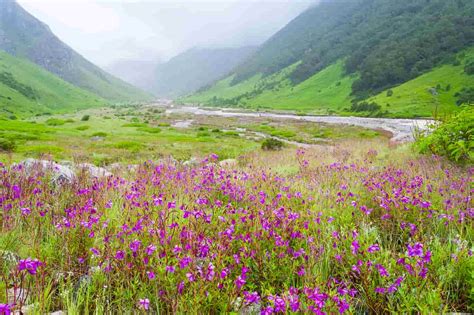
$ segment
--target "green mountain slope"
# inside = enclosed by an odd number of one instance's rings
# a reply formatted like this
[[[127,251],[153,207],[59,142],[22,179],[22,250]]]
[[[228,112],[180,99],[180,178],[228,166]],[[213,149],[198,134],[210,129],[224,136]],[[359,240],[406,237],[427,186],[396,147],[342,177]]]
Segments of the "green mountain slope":
[[[62,112],[75,109],[80,109],[104,105],[107,102],[102,98],[94,94],[79,88],[61,79],[40,67],[26,60],[14,57],[4,52],[0,52],[0,116],[9,116],[13,115],[26,116],[38,113],[53,112]]]
[[[31,15],[13,0],[0,0],[0,49],[5,51],[12,55],[28,59],[54,74],[74,85],[110,100],[119,101],[149,99],[150,95],[116,78],[102,70],[84,58],[57,38],[46,25]]]
[[[351,102],[362,103],[386,90],[413,80],[442,66],[453,63],[456,55],[474,45],[474,2],[469,0],[353,0],[349,1],[324,1],[319,5],[308,9],[262,45],[259,50],[234,70],[229,76],[209,88],[182,100],[222,106],[263,107],[310,111],[317,113],[344,112],[360,115],[379,115],[394,116],[407,114],[428,116],[432,114],[431,107],[423,105],[414,112],[412,103],[408,109],[403,109],[408,105],[381,106],[368,106],[370,112],[363,111],[367,106],[352,106]],[[448,110],[456,110],[453,98],[441,97],[440,103]],[[469,88],[469,80],[459,84]]]
[[[220,106],[226,106],[230,105],[247,108],[259,108],[308,111],[315,113],[324,114],[338,112],[350,106],[351,85],[357,77],[345,75],[343,69],[343,62],[339,61],[316,74],[307,80],[297,85],[292,84],[288,76],[300,63],[292,65],[277,73],[267,77],[258,75],[234,85],[231,84],[233,77],[227,78],[218,82],[210,89],[181,100],[185,102],[206,104]]]
[[[193,92],[221,78],[226,75],[235,67],[255,51],[256,47],[243,47],[239,48],[196,48],[190,49],[166,62],[157,66],[155,73],[153,92],[157,95],[164,97],[174,97]]]
[[[427,116],[431,115],[436,116],[442,116],[456,110],[460,107],[456,103],[460,97],[455,96],[464,88],[470,88],[474,89],[474,74],[469,75],[464,71],[469,62],[474,62],[474,49],[470,49],[459,57],[459,62],[455,65],[449,64],[438,67],[416,78],[391,89],[390,92],[386,91],[382,92],[367,101],[374,102],[382,106],[382,110],[387,110],[394,116],[400,117]],[[474,103],[474,99],[470,101]]]

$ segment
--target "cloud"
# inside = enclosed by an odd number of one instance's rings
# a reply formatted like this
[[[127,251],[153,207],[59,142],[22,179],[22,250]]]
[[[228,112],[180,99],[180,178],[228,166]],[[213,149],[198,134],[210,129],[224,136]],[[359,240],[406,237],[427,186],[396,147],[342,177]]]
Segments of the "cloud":
[[[130,0],[126,1],[84,0],[19,0],[20,4],[31,13],[50,26],[53,31],[63,40],[86,57],[101,65],[107,65],[119,59],[136,58],[169,58],[183,50],[196,46],[218,47],[252,45],[260,44],[307,7],[313,0],[239,0]]]

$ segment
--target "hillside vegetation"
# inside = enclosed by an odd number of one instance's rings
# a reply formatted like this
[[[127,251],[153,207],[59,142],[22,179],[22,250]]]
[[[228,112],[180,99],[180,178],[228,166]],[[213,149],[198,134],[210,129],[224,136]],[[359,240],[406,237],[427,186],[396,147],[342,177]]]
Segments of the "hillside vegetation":
[[[64,81],[38,66],[26,60],[17,58],[0,51],[0,105],[1,103],[0,115],[9,117],[18,116],[28,116],[34,114],[50,112],[64,112],[69,110],[100,106],[106,104],[107,101],[100,97],[89,92],[76,87]]]
[[[109,100],[118,101],[143,100],[152,98],[148,94],[116,78],[102,70],[87,60],[65,44],[52,33],[49,27],[31,15],[13,0],[1,0],[0,5],[0,49],[12,55],[30,60],[45,69],[72,84]]]
[[[414,1],[360,0],[356,1],[333,2],[325,1],[303,13],[271,38],[253,55],[233,71],[231,75],[208,89],[184,99],[183,102],[198,102],[212,105],[290,109],[320,113],[336,111],[340,113],[347,112],[360,115],[395,116],[432,116],[434,107],[424,90],[440,85],[451,85],[450,93],[431,93],[442,96],[436,98],[437,107],[449,112],[457,109],[455,94],[466,88],[472,87],[470,76],[462,71],[464,66],[472,61],[472,47],[474,43],[474,2],[465,0],[433,1],[418,0]],[[394,97],[397,101],[388,102],[380,96],[394,92],[398,85],[400,94]],[[413,83],[418,86],[414,94],[402,93],[403,89],[412,87]],[[365,102],[381,102],[368,106]],[[410,81],[409,87],[402,86]]]

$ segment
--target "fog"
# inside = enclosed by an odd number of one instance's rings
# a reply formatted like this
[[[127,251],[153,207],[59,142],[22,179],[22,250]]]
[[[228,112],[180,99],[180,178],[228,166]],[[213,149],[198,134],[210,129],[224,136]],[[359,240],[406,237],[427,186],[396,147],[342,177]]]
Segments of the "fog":
[[[260,44],[290,21],[315,1],[311,0],[209,0],[205,1],[195,0],[102,1],[92,0],[19,0],[18,2],[28,11],[47,24],[58,37],[87,58],[101,66],[109,65],[119,60],[165,60],[190,47],[232,47]]]

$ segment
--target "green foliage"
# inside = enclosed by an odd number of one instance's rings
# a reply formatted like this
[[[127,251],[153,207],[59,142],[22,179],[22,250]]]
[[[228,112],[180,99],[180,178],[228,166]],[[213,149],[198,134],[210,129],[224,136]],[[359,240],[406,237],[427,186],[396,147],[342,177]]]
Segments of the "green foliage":
[[[283,147],[283,142],[277,139],[271,138],[266,138],[262,143],[261,148],[264,150],[268,151],[272,151],[281,150]]]
[[[474,60],[471,60],[467,62],[465,68],[464,67],[464,72],[469,75],[474,75]]]
[[[465,104],[466,105],[470,105],[474,104],[474,87],[468,87],[464,88],[459,92],[454,95],[457,97],[456,105],[461,105]]]
[[[14,140],[10,139],[0,138],[0,151],[13,152],[16,148],[16,143]]]
[[[420,134],[415,145],[418,150],[423,153],[427,153],[430,152],[437,155],[444,156],[453,161],[463,163],[469,162],[470,163],[474,162],[474,108],[466,108],[456,115],[443,122],[438,126],[432,126],[432,134]]]
[[[90,115],[84,115],[81,119],[81,121],[89,121],[90,117]]]
[[[351,107],[351,111],[356,112],[375,112],[380,110],[381,108],[381,106],[374,102],[368,103],[370,102],[362,102],[358,103],[353,103]]]
[[[109,135],[105,132],[96,132],[91,135],[94,137],[106,137]]]
[[[90,128],[91,127],[87,125],[84,125],[76,127],[77,130],[82,131],[86,130]]]
[[[55,118],[51,118],[47,120],[46,119],[45,123],[50,126],[61,126],[65,124],[66,122],[66,121],[61,119]]]

